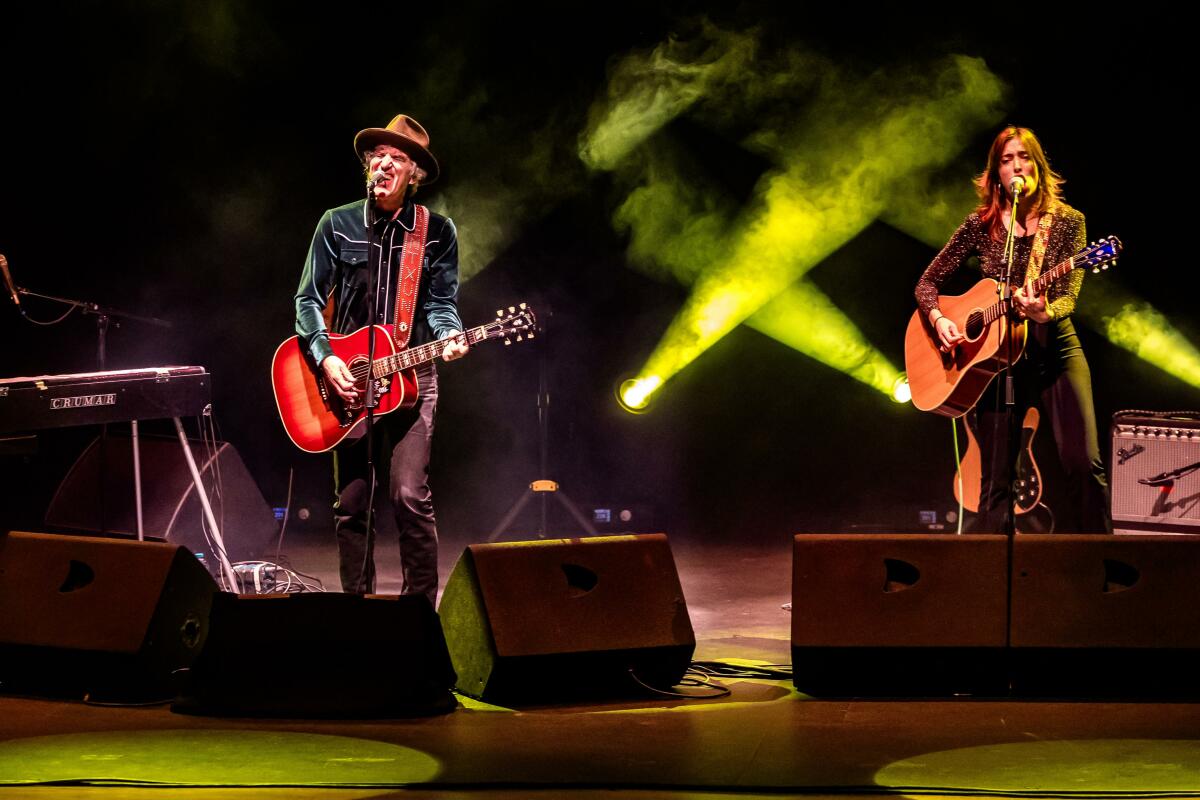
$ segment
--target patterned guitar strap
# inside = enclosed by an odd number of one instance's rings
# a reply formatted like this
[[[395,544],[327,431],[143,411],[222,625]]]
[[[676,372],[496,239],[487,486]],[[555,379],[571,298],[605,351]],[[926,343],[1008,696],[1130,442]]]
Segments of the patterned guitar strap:
[[[413,230],[405,232],[400,264],[394,321],[393,338],[397,349],[404,349],[407,345],[411,335],[417,295],[422,271],[429,219],[428,208],[415,203]]]
[[[1036,280],[1041,274],[1050,231],[1058,206],[1055,202],[1041,216],[1035,238],[1032,246],[1026,271],[1026,281]]]

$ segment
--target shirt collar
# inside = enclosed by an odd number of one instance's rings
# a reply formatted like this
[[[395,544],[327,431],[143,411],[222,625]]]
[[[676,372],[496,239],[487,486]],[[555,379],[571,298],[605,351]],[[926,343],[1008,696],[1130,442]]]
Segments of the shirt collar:
[[[394,220],[398,224],[407,232],[412,232],[415,227],[415,204],[411,198],[408,198],[395,217],[381,216],[378,221],[386,224],[390,223]]]

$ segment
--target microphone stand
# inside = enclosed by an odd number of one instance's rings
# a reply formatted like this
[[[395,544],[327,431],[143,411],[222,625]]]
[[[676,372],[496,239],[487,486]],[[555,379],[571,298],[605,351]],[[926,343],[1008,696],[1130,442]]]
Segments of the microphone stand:
[[[125,319],[163,328],[171,328],[172,324],[165,320],[133,313],[87,301],[67,298],[36,292],[13,285],[14,294],[42,299],[68,306],[68,310],[59,320],[63,319],[72,311],[77,309],[86,315],[91,314],[96,316],[97,338],[96,363],[98,372],[105,371],[107,364],[107,335],[110,325],[120,326],[119,320]],[[140,453],[137,420],[131,420],[131,447],[134,463],[135,500],[137,537],[139,541],[144,539],[141,510],[142,506],[140,468]],[[98,440],[98,455],[101,464],[105,464],[108,433],[108,423],[101,425]],[[98,533],[103,534],[107,529],[107,512],[104,493],[102,489],[99,493],[99,518]],[[35,324],[45,325],[50,324],[31,319],[18,302],[17,307],[23,317]]]
[[[1007,483],[1007,498],[1008,506],[1003,531],[1006,535],[1006,647],[1011,646],[1014,547],[1016,531],[1016,499],[1014,489],[1016,458],[1014,443],[1019,435],[1015,410],[1015,392],[1013,372],[1016,352],[1011,316],[1013,309],[1011,280],[1015,258],[1015,228],[1017,224],[1020,198],[1024,186],[1013,185],[1010,219],[1007,229],[1003,259],[1003,269],[999,292],[1004,323],[1001,332],[1006,337],[1007,359],[1004,390],[1004,413],[998,415],[993,431],[993,441],[1000,424],[1006,425],[1007,433],[1003,463],[1005,468],[1004,479]],[[997,480],[996,461],[996,450],[993,446],[991,477],[993,484]]]
[[[71,307],[71,310],[78,309],[84,314],[96,314],[98,339],[97,356],[97,369],[102,372],[106,367],[106,341],[108,328],[114,319],[126,319],[165,328],[171,328],[172,324],[165,320],[135,314],[92,302],[60,297],[36,292],[20,287],[14,287],[17,294],[51,301]],[[22,307],[17,305],[23,317],[29,318]]]
[[[384,265],[382,239],[376,233],[377,216],[372,191],[375,185],[368,183],[364,220],[367,229],[368,261],[373,247],[378,247],[378,256],[374,259],[376,268],[368,270],[368,291],[371,298],[371,313],[368,332],[367,373],[363,401],[366,412],[367,470],[369,484],[363,561],[360,568],[359,581],[363,588],[363,593],[373,593],[374,564],[373,560],[375,491],[377,487],[374,450],[375,446],[374,433],[375,412],[378,402],[373,370],[376,336],[376,324],[379,316],[378,281]]]
[[[1015,424],[1017,418],[1014,412],[1015,400],[1015,387],[1013,373],[1017,354],[1011,316],[1014,310],[1013,293],[1011,282],[1015,258],[1015,232],[1024,184],[1012,187],[1012,198],[1010,220],[1007,230],[1004,248],[1002,276],[999,289],[1001,306],[1004,313],[1004,324],[1000,331],[1007,338],[1004,345],[1007,351],[1007,366],[1004,379],[1004,415],[1008,430],[1008,436],[1004,462],[1006,469],[1005,479],[1009,484],[1007,517],[1005,523],[1006,533],[1011,534],[1015,532],[1016,505],[1015,496],[1012,490],[1012,461],[1014,436],[1020,436]],[[996,470],[992,469],[992,480],[996,480]],[[992,453],[994,468],[996,453]]]

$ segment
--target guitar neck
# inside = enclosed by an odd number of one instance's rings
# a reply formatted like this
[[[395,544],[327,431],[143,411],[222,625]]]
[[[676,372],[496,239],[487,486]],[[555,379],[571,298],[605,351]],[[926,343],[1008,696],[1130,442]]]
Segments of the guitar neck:
[[[1072,256],[1041,275],[1032,283],[1033,297],[1042,295],[1051,284],[1068,273],[1075,268],[1075,256]],[[986,309],[984,313],[984,324],[990,324],[1005,314],[1012,300],[1001,300]]]
[[[441,339],[419,346],[406,349],[374,361],[372,372],[376,378],[385,377],[399,371],[419,366],[439,358],[449,342],[457,340],[471,346],[488,338],[489,325],[481,325],[454,336]]]
[[[1047,288],[1054,282],[1068,273],[1077,266],[1074,264],[1075,257],[1074,255],[1043,274],[1032,283],[1034,296],[1038,296],[1044,293]]]

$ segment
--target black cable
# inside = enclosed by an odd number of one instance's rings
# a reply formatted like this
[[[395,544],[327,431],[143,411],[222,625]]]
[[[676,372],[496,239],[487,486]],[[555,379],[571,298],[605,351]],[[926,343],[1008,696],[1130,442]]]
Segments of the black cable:
[[[1046,533],[1052,534],[1055,532],[1056,526],[1056,518],[1052,510],[1044,501],[1040,501],[1037,507],[1043,508],[1046,511],[1050,518],[1050,530]]]
[[[1125,416],[1142,416],[1163,419],[1182,418],[1192,420],[1200,420],[1200,412],[1195,410],[1183,411],[1156,411],[1136,409],[1128,409],[1118,411],[1113,414],[1113,420]]]
[[[793,676],[791,665],[773,664],[748,666],[731,664],[719,661],[693,661],[688,672],[694,672],[726,678],[738,678],[772,680],[791,680]]]
[[[289,467],[289,478],[283,518],[280,528],[275,556],[275,563],[279,564],[283,538],[289,517],[293,494],[294,467]]]
[[[326,592],[323,582],[317,577],[299,572],[287,566],[267,561],[246,561],[233,564],[234,573],[240,589],[245,593],[262,594],[288,594],[308,592]],[[279,590],[281,572],[287,582],[287,589]],[[253,583],[253,572],[258,572],[259,586]]]
[[[62,322],[75,311],[79,307],[73,305],[58,318],[48,321],[43,321],[32,318],[27,314],[22,306],[17,307],[22,317],[30,323],[41,326],[50,326],[58,324]]]
[[[729,688],[721,684],[711,681],[704,677],[690,679],[686,678],[682,679],[676,686],[710,686],[717,689],[715,693],[701,695],[665,690],[647,684],[638,677],[632,668],[626,672],[632,680],[643,688],[655,694],[673,698],[692,699],[713,699],[728,696],[732,693]]]

